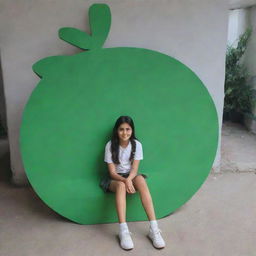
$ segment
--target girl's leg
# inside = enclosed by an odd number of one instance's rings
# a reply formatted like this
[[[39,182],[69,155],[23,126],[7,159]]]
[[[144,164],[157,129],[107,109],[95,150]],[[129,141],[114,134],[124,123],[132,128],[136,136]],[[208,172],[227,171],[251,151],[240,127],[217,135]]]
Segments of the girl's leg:
[[[150,192],[148,188],[147,184],[143,176],[142,175],[138,175],[133,179],[133,183],[135,187],[136,190],[139,191],[142,204],[144,208],[149,220],[156,220],[154,208],[153,203]]]
[[[126,190],[124,182],[112,180],[110,184],[109,190],[116,193],[116,208],[119,221],[119,223],[123,223],[126,222]]]
[[[130,234],[126,221],[126,188],[124,183],[120,181],[114,181],[112,180],[110,184],[109,190],[116,193],[116,206],[119,222],[119,234],[120,244],[122,248],[126,250],[130,250],[134,248],[134,245],[132,240]]]
[[[158,229],[158,225],[156,219],[152,200],[147,184],[143,176],[139,175],[133,179],[133,183],[137,191],[138,190],[139,191],[142,203],[147,215],[150,222],[150,228],[148,236],[152,240],[154,247],[159,248],[157,249],[163,248],[165,247],[165,243],[161,235],[161,230]]]

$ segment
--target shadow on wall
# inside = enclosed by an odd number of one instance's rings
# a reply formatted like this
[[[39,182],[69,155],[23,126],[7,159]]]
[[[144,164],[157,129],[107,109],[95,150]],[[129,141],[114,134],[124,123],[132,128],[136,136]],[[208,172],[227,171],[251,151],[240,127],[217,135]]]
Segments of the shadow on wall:
[[[11,171],[10,160],[10,154],[9,150],[4,152],[2,152],[2,148],[3,140],[0,141],[1,146],[0,151],[1,149],[0,156],[0,182],[8,182],[8,184],[11,180],[12,175]],[[5,148],[6,150],[6,147]]]
[[[9,144],[7,136],[7,132],[6,111],[5,99],[4,88],[1,61],[1,51],[0,53],[0,182],[5,181],[5,182],[9,182],[11,178],[10,158],[9,145]]]
[[[2,72],[1,57],[1,51],[0,54],[0,138],[2,137],[6,137],[7,135],[7,130],[6,113],[6,108],[5,99],[4,88]]]

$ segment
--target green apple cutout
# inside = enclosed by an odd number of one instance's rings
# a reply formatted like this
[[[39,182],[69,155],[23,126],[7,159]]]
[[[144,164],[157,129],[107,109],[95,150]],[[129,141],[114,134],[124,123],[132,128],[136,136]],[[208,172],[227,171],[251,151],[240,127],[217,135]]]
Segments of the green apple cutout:
[[[89,10],[91,35],[74,28],[62,28],[59,32],[59,37],[69,43],[82,49],[82,52],[71,56],[54,56],[45,58],[33,64],[33,70],[41,79],[29,98],[24,110],[20,134],[20,142],[22,157],[26,173],[33,188],[41,199],[51,208],[59,214],[75,222],[82,224],[110,223],[117,221],[115,205],[115,196],[112,192],[105,194],[99,186],[100,178],[107,173],[107,166],[104,162],[104,148],[110,137],[115,120],[122,115],[130,115],[135,122],[136,134],[143,146],[144,158],[141,162],[139,170],[148,175],[147,182],[151,192],[155,207],[157,218],[165,217],[187,202],[196,192],[207,178],[215,157],[218,139],[218,123],[215,105],[206,88],[197,76],[186,66],[174,58],[153,50],[128,47],[102,48],[110,28],[111,16],[109,7],[105,4],[93,4]],[[138,194],[127,196],[127,221],[142,221],[147,219]]]

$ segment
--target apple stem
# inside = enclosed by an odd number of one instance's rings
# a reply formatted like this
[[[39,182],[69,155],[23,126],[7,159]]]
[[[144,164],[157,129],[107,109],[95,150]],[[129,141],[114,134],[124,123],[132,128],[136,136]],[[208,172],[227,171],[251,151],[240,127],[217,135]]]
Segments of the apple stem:
[[[75,46],[84,50],[90,50],[102,48],[103,45],[108,35],[110,29],[111,21],[111,14],[109,6],[105,4],[93,4],[89,9],[89,20],[91,31],[91,36],[85,32],[75,28],[66,27],[59,29],[59,38]]]

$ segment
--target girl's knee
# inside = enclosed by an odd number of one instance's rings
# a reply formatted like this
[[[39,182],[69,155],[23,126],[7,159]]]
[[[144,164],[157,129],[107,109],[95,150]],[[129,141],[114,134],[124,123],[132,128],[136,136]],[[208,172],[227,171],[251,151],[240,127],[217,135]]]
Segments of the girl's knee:
[[[144,177],[142,175],[138,175],[138,177],[137,175],[133,181],[134,184],[138,190],[143,189],[147,189],[147,184]]]
[[[120,181],[117,181],[116,186],[117,190],[122,190],[122,191],[126,189],[125,186],[124,182]]]
[[[137,183],[146,184],[145,178],[141,175],[137,175],[133,180],[133,182]]]

